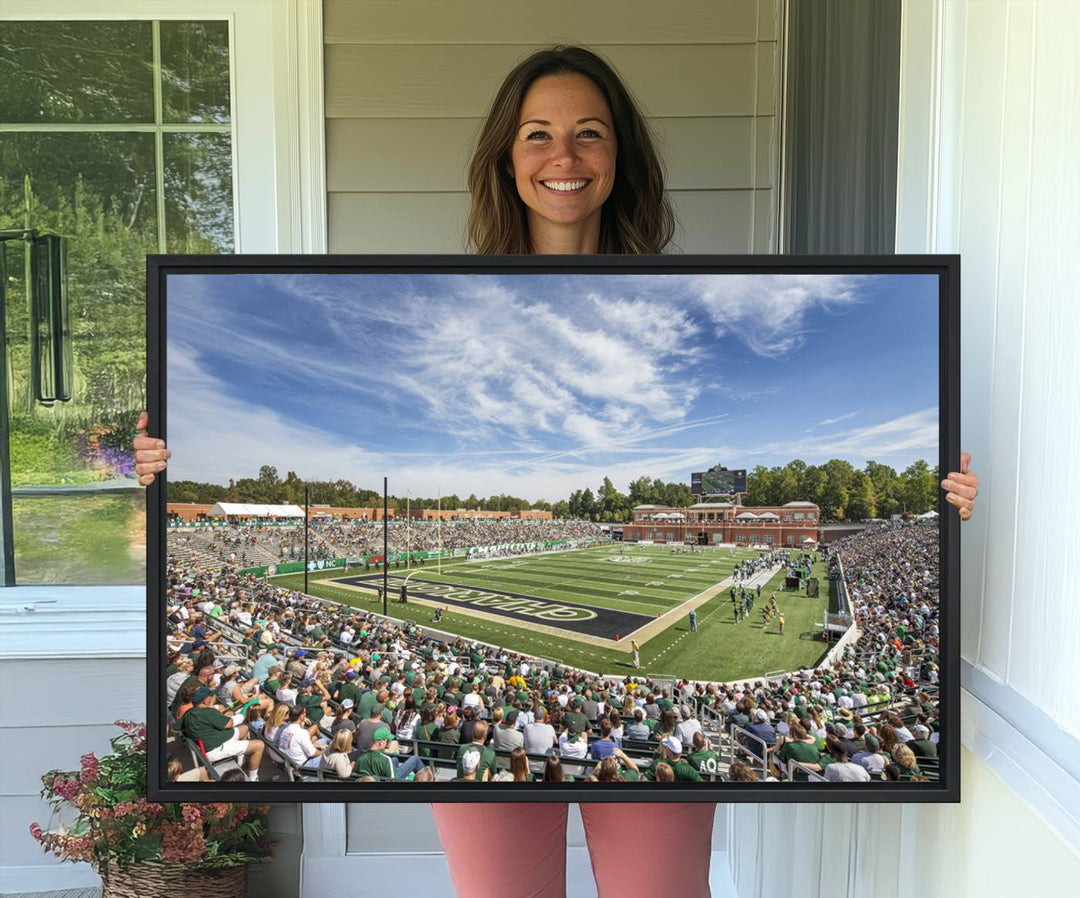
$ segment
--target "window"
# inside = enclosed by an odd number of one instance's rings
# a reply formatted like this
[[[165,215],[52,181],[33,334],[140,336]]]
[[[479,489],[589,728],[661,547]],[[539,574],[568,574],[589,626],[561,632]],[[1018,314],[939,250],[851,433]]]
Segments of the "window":
[[[751,536],[751,544],[758,544],[760,541],[760,535],[754,532]]]
[[[766,535],[764,538],[764,542],[769,545],[772,545],[774,541],[774,537],[771,535]]]
[[[746,542],[746,537],[744,533],[739,533],[736,538],[738,543],[742,543]]]
[[[789,547],[794,545],[794,536],[790,535],[788,535],[786,539],[786,543]]]
[[[47,405],[35,401],[30,380],[30,342],[22,239],[0,243],[6,263],[4,322],[7,339],[13,539],[17,583],[141,583],[144,579],[144,492],[134,480],[129,446],[137,414],[145,405],[145,253],[234,251],[233,147],[229,25],[226,21],[5,21],[0,46],[0,122],[0,232],[33,229],[67,237],[67,276],[74,377],[72,401]]]
[[[804,513],[800,512],[796,512],[794,515],[794,521],[800,521],[804,520]]]

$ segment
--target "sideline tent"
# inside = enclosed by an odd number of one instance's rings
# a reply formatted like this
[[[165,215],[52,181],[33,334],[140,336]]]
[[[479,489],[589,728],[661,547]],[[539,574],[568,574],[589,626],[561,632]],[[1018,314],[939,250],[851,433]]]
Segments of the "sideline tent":
[[[304,510],[296,505],[274,505],[218,502],[207,514],[211,516],[258,518],[297,518],[302,520],[304,516]]]

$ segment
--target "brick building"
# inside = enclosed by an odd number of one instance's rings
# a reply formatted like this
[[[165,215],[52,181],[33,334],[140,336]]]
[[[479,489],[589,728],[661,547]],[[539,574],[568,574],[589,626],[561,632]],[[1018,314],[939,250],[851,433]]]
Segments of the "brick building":
[[[213,503],[191,503],[167,502],[167,520],[180,520],[186,523],[211,520],[209,513],[214,507]],[[213,516],[213,520],[220,520],[220,516]]]
[[[774,507],[754,507],[738,506],[728,503],[699,503],[687,508],[678,508],[644,505],[635,507],[632,522],[623,526],[623,541],[686,542],[701,545],[728,543],[784,547],[798,547],[819,541],[820,510],[814,503],[797,501]]]
[[[367,508],[340,508],[312,505],[307,512],[312,520],[319,519],[332,519],[338,521],[382,521],[383,507]],[[167,502],[167,519],[182,521],[186,523],[204,521],[222,522],[225,516],[213,511],[217,504],[172,502]],[[244,515],[231,515],[231,521],[244,520]],[[262,516],[250,516],[251,521],[268,520]],[[395,514],[393,509],[389,509],[389,519],[394,520]]]

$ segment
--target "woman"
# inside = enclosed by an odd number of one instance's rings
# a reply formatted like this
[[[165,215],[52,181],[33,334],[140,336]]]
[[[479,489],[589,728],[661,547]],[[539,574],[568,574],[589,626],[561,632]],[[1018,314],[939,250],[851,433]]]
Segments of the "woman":
[[[279,733],[282,727],[287,724],[290,709],[288,705],[284,703],[277,703],[266,719],[264,730],[264,736],[267,741],[276,742]]]
[[[167,678],[167,704],[171,705],[176,696],[177,692],[183,684],[192,674],[194,667],[193,662],[189,659],[185,657],[179,660],[177,664],[177,671]]]
[[[899,780],[910,780],[912,776],[923,774],[917,763],[917,760],[912,750],[906,744],[898,744],[895,748],[892,754],[895,762],[900,769]]]
[[[426,704],[421,712],[419,725],[417,726],[414,738],[419,741],[424,742],[436,741],[436,734],[438,730],[438,725],[436,721],[436,713],[437,705]],[[417,746],[418,757],[429,758],[431,750],[425,746]]]
[[[194,696],[197,689],[201,688],[202,683],[190,683],[180,689],[179,702],[176,714],[176,719],[178,723],[187,711],[191,710],[194,705]]]
[[[541,782],[556,782],[560,783],[565,782],[572,781],[572,777],[568,777],[564,776],[560,759],[553,755],[546,758],[541,776]],[[532,808],[536,805],[522,805],[523,808]],[[440,839],[443,835],[440,831]],[[433,806],[433,809],[438,806]]]
[[[666,708],[661,711],[660,717],[652,736],[652,740],[659,742],[666,736],[675,734],[676,724],[676,715],[674,710],[670,708]]]
[[[618,763],[614,756],[610,756],[602,759],[595,769],[595,774],[597,782],[605,783],[610,782],[623,782],[622,777],[620,773]]]
[[[349,755],[353,748],[353,732],[342,727],[335,734],[328,751],[323,754],[318,762],[321,770],[330,772],[342,779],[348,779],[352,774],[355,766]]]
[[[420,716],[415,707],[414,701],[410,694],[404,701],[403,705],[396,711],[392,731],[400,742],[414,739],[416,728],[420,720]]]
[[[663,172],[644,118],[618,76],[603,60],[584,48],[570,47],[539,51],[514,68],[498,91],[486,119],[467,177],[472,201],[467,225],[470,246],[479,253],[662,253],[674,232],[674,220],[663,186]],[[677,891],[686,898],[707,895],[714,804],[704,803],[630,805],[617,803],[582,805],[582,814],[600,898]],[[565,859],[567,808],[566,804],[443,804],[432,806],[458,894],[558,896],[565,894]],[[148,485],[170,456],[163,441],[142,435],[136,438],[136,470],[141,484]],[[979,480],[968,472],[968,455],[943,484],[964,518],[969,517]],[[646,831],[655,856],[678,858],[677,864],[625,865],[625,847],[638,839]],[[489,846],[508,839],[531,846],[527,856],[489,851]],[[557,759],[547,759],[543,781],[555,781]],[[148,423],[144,412],[136,428],[142,431]]]
[[[736,760],[731,763],[728,773],[728,778],[730,782],[758,782],[758,777],[751,767],[741,760]]]
[[[899,736],[894,728],[888,724],[880,724],[877,728],[877,733],[881,743],[883,753],[888,756],[890,761],[894,758],[896,749],[900,742]]]
[[[446,711],[442,724],[436,732],[434,741],[456,746],[461,743],[460,723],[455,705]],[[456,757],[456,750],[437,750],[437,756],[443,759],[448,759]]]
[[[655,780],[657,783],[666,782],[674,782],[674,770],[668,762],[664,761],[659,761],[656,766]],[[699,894],[709,895],[708,890]]]
[[[530,770],[527,754],[524,748],[519,746],[512,750],[510,757],[510,772],[514,782],[532,782],[534,778]]]
[[[613,707],[608,711],[607,719],[611,722],[611,737],[617,746],[621,748],[624,734],[624,728],[622,716],[617,708]]]

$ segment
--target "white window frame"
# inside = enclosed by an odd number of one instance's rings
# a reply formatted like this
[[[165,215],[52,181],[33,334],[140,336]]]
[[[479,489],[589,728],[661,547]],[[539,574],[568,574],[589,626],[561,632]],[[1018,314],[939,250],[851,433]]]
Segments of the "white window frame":
[[[322,3],[303,0],[277,0],[271,3],[253,3],[248,0],[54,0],[46,5],[37,0],[5,0],[0,7],[0,21],[119,20],[225,20],[229,22],[234,169],[234,215],[237,253],[325,253],[327,247],[324,132]],[[28,585],[0,588],[0,658],[85,657],[145,657],[145,586],[98,586]]]

